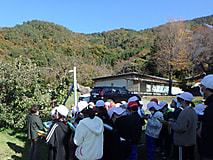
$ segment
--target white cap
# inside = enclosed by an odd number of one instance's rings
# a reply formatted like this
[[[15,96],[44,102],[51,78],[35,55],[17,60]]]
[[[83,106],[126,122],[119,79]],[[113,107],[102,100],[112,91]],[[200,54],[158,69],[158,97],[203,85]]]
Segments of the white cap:
[[[110,106],[110,102],[105,102],[105,105],[109,107]]]
[[[92,108],[94,106],[94,102],[89,102],[88,105],[90,105]]]
[[[141,101],[139,101],[139,103],[142,107],[143,106],[143,102]]]
[[[159,104],[159,109],[160,109],[164,108],[167,104],[165,101],[161,101]]]
[[[191,93],[187,92],[184,92],[179,95],[176,96],[178,97],[186,101],[187,101],[191,102],[193,99],[193,95]]]
[[[116,102],[115,107],[120,107],[121,103],[117,103]]]
[[[54,107],[50,113],[51,116],[55,116],[55,112],[57,108],[56,106],[55,109]]]
[[[138,101],[139,100],[137,96],[132,96],[134,97],[130,97],[128,100],[128,103],[132,101]]]
[[[58,113],[65,117],[68,115],[69,111],[70,110],[66,109],[68,108],[63,105],[60,105],[56,108]]]
[[[113,113],[115,113],[119,115],[123,114],[124,112],[125,111],[121,108],[117,107],[112,107],[108,110],[108,114],[111,120]]]
[[[126,104],[126,101],[121,101],[121,104]]]
[[[148,110],[153,107],[156,109],[154,110],[159,110],[159,107],[156,102],[152,101],[147,104],[147,109],[145,110]]]
[[[204,115],[204,111],[206,107],[202,104],[197,104],[194,109],[196,113],[196,114],[200,115]]]
[[[210,74],[206,76],[201,80],[201,84],[207,88],[212,89],[213,89],[213,74]]]
[[[77,107],[77,111],[80,112],[87,107],[88,107],[88,103],[85,101],[80,101],[79,103],[78,101]]]
[[[105,106],[105,102],[103,100],[99,100],[97,101],[95,106],[98,107],[104,107]]]

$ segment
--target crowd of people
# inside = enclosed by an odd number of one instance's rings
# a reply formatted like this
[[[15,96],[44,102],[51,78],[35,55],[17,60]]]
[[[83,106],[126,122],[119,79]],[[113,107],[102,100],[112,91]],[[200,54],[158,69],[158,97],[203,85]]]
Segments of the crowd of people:
[[[141,98],[136,96],[131,97],[127,102],[123,102],[119,104],[109,103],[99,100],[94,104],[81,101],[69,111],[64,105],[60,105],[54,108],[50,113],[52,120],[46,136],[46,143],[48,147],[48,160],[67,160],[71,158],[77,160],[137,160],[138,156],[138,146],[145,144],[146,150],[146,156],[148,160],[154,160],[156,151],[163,153],[163,159],[172,159],[195,160],[195,151],[197,148],[201,160],[213,160],[213,75],[207,75],[202,80],[200,86],[201,95],[205,98],[205,104],[199,104],[195,105],[193,102],[193,95],[188,92],[184,92],[171,99],[170,105],[165,101],[158,102],[157,98],[151,99],[147,106],[143,106]],[[38,160],[40,139],[37,130],[43,130],[44,127],[39,117],[39,109],[37,105],[32,105],[30,110],[31,112],[28,117],[27,122],[28,137],[31,141],[29,156],[29,160]],[[145,134],[145,142],[140,141],[142,134]],[[70,150],[70,143],[74,144],[74,150]],[[143,126],[146,128],[144,133],[141,131]],[[72,157],[70,155],[71,152],[75,152]],[[72,129],[69,124],[72,124]]]

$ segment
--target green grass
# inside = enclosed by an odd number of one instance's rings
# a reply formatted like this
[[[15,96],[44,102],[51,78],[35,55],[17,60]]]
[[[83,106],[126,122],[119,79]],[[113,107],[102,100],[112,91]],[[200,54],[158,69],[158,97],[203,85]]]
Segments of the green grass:
[[[65,105],[69,110],[71,107],[70,108],[71,104],[74,104],[74,93],[72,93],[67,100]],[[80,94],[78,91],[77,96],[77,101],[78,101]]]
[[[24,133],[16,133],[16,134],[11,130],[7,130],[5,131],[1,131],[0,134],[0,159],[3,160],[28,160],[28,153],[30,146],[30,142],[27,138],[26,134]],[[39,160],[46,160],[48,155],[47,144],[46,146],[45,142],[43,138],[41,145],[39,156]],[[146,150],[145,145],[137,147],[139,148],[138,149],[138,160],[144,159],[142,160],[147,160],[146,154]],[[155,152],[155,160],[162,160],[162,156],[163,157],[160,153]],[[143,128],[142,138],[142,142],[145,144],[145,128]],[[195,154],[195,160],[199,160],[199,156],[197,152]],[[70,149],[71,150],[70,153],[73,149],[73,147],[72,145]]]
[[[0,131],[0,159],[3,160],[28,160],[28,153],[30,146],[30,140],[27,139],[27,135],[24,133],[15,133],[13,132],[15,131],[11,130]],[[39,160],[46,160],[47,158],[47,148],[44,142],[44,140],[42,140],[40,151],[40,155]]]

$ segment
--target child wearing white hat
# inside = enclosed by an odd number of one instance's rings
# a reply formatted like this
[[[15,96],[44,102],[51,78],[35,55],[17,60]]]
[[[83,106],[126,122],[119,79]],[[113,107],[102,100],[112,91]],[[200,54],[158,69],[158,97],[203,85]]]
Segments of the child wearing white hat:
[[[56,122],[52,124],[50,129],[46,138],[46,142],[48,145],[48,160],[62,160],[60,159],[68,160],[69,158],[69,151],[70,153],[69,145],[69,141],[71,134],[71,130],[67,123],[67,119],[66,118],[69,112],[69,111],[64,105],[60,105],[56,108],[55,112]]]
[[[201,137],[201,126],[204,113],[204,111],[206,107],[202,104],[197,104],[194,109],[197,115],[198,115],[197,130],[196,128],[197,132],[197,147],[198,153],[200,153],[200,149]]]
[[[147,119],[146,132],[145,130],[146,138],[146,144],[147,158],[148,160],[152,160],[154,159],[155,147],[156,140],[159,136],[162,127],[162,123],[157,119],[159,119],[163,120],[163,114],[158,110],[160,109],[156,102],[152,101],[147,104],[147,111],[148,109],[151,113],[151,114],[150,118]]]

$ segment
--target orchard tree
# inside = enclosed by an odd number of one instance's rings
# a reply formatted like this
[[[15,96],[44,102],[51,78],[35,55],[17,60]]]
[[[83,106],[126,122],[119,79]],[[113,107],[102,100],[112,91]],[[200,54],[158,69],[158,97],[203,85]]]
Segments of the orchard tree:
[[[169,93],[167,94],[171,95],[172,93],[172,78],[174,71],[181,70],[189,66],[188,60],[189,54],[187,50],[187,43],[190,39],[189,35],[185,30],[185,26],[183,22],[178,20],[170,19],[170,22],[163,26],[161,28],[155,41],[154,47],[151,48],[152,51],[155,52],[153,56],[154,61],[162,71],[166,72],[169,78]]]
[[[39,106],[42,120],[45,121],[50,119],[47,118],[50,118],[49,114],[52,109],[52,104],[58,105],[63,103],[69,90],[70,83],[70,79],[66,76],[62,74],[60,80],[51,81],[47,82],[43,77],[45,77],[44,72],[41,72],[41,68],[34,64],[28,59],[25,59],[21,57],[12,62],[7,62],[0,60],[0,128],[11,128],[17,131],[22,131],[26,124],[26,118],[29,113],[29,109],[31,105],[36,104]]]

